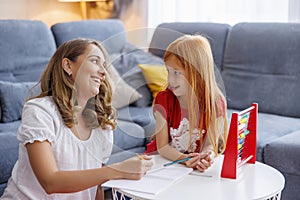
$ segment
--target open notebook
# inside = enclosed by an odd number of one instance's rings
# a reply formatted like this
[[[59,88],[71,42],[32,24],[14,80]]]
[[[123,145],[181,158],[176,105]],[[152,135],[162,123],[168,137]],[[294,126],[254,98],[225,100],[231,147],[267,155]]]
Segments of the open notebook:
[[[107,187],[123,189],[131,190],[133,191],[145,193],[152,195],[155,195],[170,186],[177,181],[187,175],[193,171],[193,169],[184,167],[168,166],[169,167],[164,167],[152,170],[147,173],[142,179],[138,180],[124,180],[126,179],[112,180],[108,181],[101,185],[104,187]]]

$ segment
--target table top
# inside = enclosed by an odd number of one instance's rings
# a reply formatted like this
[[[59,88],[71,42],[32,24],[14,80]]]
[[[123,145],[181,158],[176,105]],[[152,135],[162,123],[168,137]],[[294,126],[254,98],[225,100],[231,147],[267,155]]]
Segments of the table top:
[[[144,193],[118,189],[117,190],[129,196],[141,199],[156,199],[161,200],[170,199],[174,200],[185,199],[193,199],[198,198],[203,200],[206,199],[212,199],[216,200],[220,199],[225,200],[238,200],[263,199],[267,199],[281,193],[282,189],[284,188],[285,180],[283,176],[279,171],[268,165],[258,162],[254,164],[246,164],[238,168],[237,179],[231,179],[221,178],[220,176],[223,160],[223,155],[216,158],[212,167],[202,174],[196,171],[181,179],[155,196]],[[153,158],[155,164],[153,168],[159,168],[170,161],[158,155],[154,155]],[[186,167],[180,164],[176,164],[176,166]]]

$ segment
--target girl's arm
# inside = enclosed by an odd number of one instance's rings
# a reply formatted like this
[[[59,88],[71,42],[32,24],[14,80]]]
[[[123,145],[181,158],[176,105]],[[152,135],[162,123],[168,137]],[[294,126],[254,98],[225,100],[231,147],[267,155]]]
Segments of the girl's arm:
[[[213,156],[215,156],[214,150],[212,145],[209,139],[207,137],[204,143],[202,151],[199,153],[208,153],[212,155]]]
[[[207,138],[206,137],[203,148],[199,155],[199,160],[196,166],[197,169],[201,172],[202,172],[209,168],[213,163],[213,162],[215,155],[214,151],[209,139]]]
[[[113,165],[107,166],[100,168],[85,170],[63,171],[58,170],[54,156],[52,152],[51,145],[48,141],[39,142],[38,140],[33,143],[27,143],[26,146],[29,158],[30,163],[34,173],[38,180],[41,185],[48,194],[57,193],[69,193],[76,192],[87,189],[94,186],[100,185],[108,180],[113,179],[118,179],[122,178],[127,179],[140,179],[152,166],[152,162],[150,157],[144,156],[145,160],[141,160],[135,157]]]
[[[188,157],[194,157],[189,160],[184,162],[184,163],[187,167],[194,168],[198,165],[200,159],[204,158],[208,155],[204,154],[192,153],[188,154],[184,154],[180,152],[176,149],[170,146],[169,143],[169,139],[168,128],[167,123],[164,117],[158,112],[155,113],[156,119],[156,131],[155,129],[156,137],[157,149],[161,156],[173,161],[181,159]]]
[[[173,161],[185,158],[190,156],[188,154],[184,154],[180,152],[174,148],[169,145],[169,140],[168,127],[166,119],[164,118],[160,112],[156,111],[155,113],[156,123],[155,133],[156,137],[157,149],[161,156]]]
[[[204,171],[210,167],[211,166],[216,155],[216,154],[212,145],[208,137],[208,135],[205,140],[205,142],[202,150],[200,154],[208,155],[203,159],[200,159],[198,164],[196,168],[200,171]],[[217,118],[217,124],[218,128],[217,129],[217,133],[214,134],[218,135],[223,134],[223,130],[224,120],[222,117],[218,117],[220,118]],[[207,134],[211,134],[212,132],[212,130],[208,130]]]
[[[208,137],[209,134],[212,134],[213,130],[208,130],[205,142],[203,147],[202,152],[211,152],[211,153],[214,157],[217,156],[218,152],[215,152],[213,147]],[[217,127],[216,133],[213,133],[216,135],[216,139],[217,138],[222,135],[228,133],[224,133],[224,118],[221,116],[216,119]],[[226,145],[225,143],[224,145]]]

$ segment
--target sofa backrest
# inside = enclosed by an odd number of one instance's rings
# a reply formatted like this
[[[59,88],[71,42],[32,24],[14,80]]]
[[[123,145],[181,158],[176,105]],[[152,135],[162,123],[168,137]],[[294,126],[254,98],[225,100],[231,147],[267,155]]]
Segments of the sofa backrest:
[[[111,54],[120,52],[127,42],[126,33],[123,24],[120,20],[116,19],[108,19],[104,20],[88,20],[69,22],[58,23],[53,25],[51,29],[55,38],[56,44],[58,46],[67,41],[77,38],[89,38],[94,39],[103,43],[107,50]]]
[[[298,104],[300,97],[300,24],[288,23],[240,23],[232,27],[229,33],[224,55],[223,68],[222,75],[225,86],[228,103],[228,108],[239,109],[243,109],[249,106],[253,102],[259,103],[259,111],[269,113],[296,117],[300,117],[300,107]]]
[[[223,54],[226,42],[227,34],[231,26],[227,24],[211,23],[176,22],[170,23],[162,23],[156,28],[150,43],[149,52],[162,58],[168,45],[176,39],[184,34],[200,34],[207,37],[209,40],[211,45],[215,63],[219,70],[223,69],[222,68],[222,64]]]
[[[35,81],[39,80],[41,74],[55,50],[56,48],[53,36],[47,25],[40,21],[30,20],[0,20],[0,80],[14,82]]]

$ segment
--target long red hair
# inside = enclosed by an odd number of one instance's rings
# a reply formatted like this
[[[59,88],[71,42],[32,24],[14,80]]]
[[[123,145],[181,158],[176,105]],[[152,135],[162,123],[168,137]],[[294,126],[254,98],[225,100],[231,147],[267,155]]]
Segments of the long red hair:
[[[191,135],[194,128],[200,128],[205,127],[207,132],[207,137],[210,141],[216,154],[223,153],[225,149],[227,137],[227,129],[226,100],[216,81],[214,67],[214,62],[211,47],[209,42],[205,37],[198,35],[183,35],[169,45],[164,56],[165,63],[171,56],[175,56],[182,67],[185,70],[186,78],[189,84],[189,94],[188,105],[190,129],[190,133]]]

